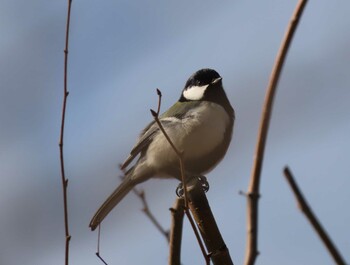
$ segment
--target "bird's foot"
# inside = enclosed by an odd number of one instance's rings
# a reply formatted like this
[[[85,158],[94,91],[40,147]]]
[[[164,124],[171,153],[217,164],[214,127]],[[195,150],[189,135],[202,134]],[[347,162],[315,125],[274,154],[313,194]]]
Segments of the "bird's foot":
[[[209,182],[208,182],[206,177],[204,176],[198,176],[198,179],[201,184],[202,187],[204,192],[206,192],[204,193],[208,192],[210,187]]]
[[[176,190],[176,195],[180,198],[184,196],[184,190],[182,182],[180,182],[177,187]]]
[[[208,192],[210,187],[206,177],[204,176],[196,176],[196,177],[201,184],[202,187],[204,192]],[[176,195],[179,197],[183,197],[184,195],[184,189],[183,184],[181,181],[176,189]]]

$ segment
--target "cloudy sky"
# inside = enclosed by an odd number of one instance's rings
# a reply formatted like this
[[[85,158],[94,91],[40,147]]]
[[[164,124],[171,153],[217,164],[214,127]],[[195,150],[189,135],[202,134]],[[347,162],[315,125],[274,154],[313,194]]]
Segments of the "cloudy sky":
[[[178,99],[186,79],[196,70],[206,67],[214,68],[221,74],[226,91],[236,111],[237,116],[233,140],[227,156],[217,168],[208,175],[211,186],[208,199],[235,264],[243,264],[246,237],[246,200],[237,192],[247,190],[258,126],[265,90],[274,60],[289,19],[297,1],[220,1],[112,1],[74,0],[72,8],[69,66],[69,92],[64,149],[67,175],[69,179],[69,215],[71,239],[71,264],[101,264],[95,256],[97,234],[88,230],[88,223],[97,208],[119,183],[118,164],[125,159],[139,132],[152,118],[148,110],[157,104],[156,87],[163,92],[163,111]],[[277,92],[262,173],[258,264],[332,264],[332,260],[304,217],[298,210],[292,194],[282,174],[283,167],[288,164],[312,206],[349,263],[350,238],[349,234],[350,212],[346,209],[350,202],[349,188],[350,82],[350,21],[349,16],[350,2],[319,0],[308,3],[290,50]],[[64,227],[58,144],[63,87],[63,55],[67,1],[17,0],[3,0],[0,5],[0,172],[1,176],[0,195],[0,263],[6,265],[29,264],[64,264]],[[168,248],[165,240],[140,210],[142,206],[138,198],[131,194],[105,220],[102,231],[101,254],[111,264],[167,264]],[[174,203],[177,180],[152,180],[142,185],[152,210],[165,228],[169,228],[170,216],[168,209]],[[203,259],[189,225],[185,220],[182,254],[184,264],[203,264]]]

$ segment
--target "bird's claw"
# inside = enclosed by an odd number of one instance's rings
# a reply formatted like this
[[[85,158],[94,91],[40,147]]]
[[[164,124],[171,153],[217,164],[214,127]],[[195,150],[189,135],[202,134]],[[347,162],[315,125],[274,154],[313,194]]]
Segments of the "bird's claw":
[[[198,180],[201,184],[202,188],[205,193],[208,192],[210,187],[206,177],[204,176],[197,176]],[[184,189],[183,184],[184,183],[180,182],[176,189],[176,195],[179,197],[183,197],[184,195]]]
[[[201,184],[202,187],[204,192],[206,192],[204,193],[208,192],[210,187],[209,182],[208,182],[206,177],[204,176],[198,176],[198,179]]]
[[[176,189],[176,195],[180,198],[184,196],[184,190],[182,182],[180,182]]]

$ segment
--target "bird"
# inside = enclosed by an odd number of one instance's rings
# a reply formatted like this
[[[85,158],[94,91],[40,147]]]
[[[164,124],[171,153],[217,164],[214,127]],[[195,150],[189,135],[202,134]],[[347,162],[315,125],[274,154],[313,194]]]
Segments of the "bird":
[[[230,144],[233,132],[235,112],[224,90],[221,77],[216,70],[205,68],[197,71],[189,77],[177,102],[166,111],[158,117],[167,134],[178,150],[183,152],[183,161],[186,177],[201,176],[211,171],[224,157]],[[138,184],[152,178],[173,178],[181,180],[181,171],[178,157],[156,122],[152,121],[141,133],[136,144],[120,168],[126,173],[121,183],[106,200],[97,211],[88,226],[94,231],[97,227],[117,204]],[[134,165],[127,169],[136,157],[138,158]]]

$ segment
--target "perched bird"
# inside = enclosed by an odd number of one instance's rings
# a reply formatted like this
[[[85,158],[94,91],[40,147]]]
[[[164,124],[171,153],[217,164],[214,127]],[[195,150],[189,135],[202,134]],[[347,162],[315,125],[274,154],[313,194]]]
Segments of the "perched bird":
[[[186,176],[200,176],[212,170],[223,158],[229,146],[232,135],[235,116],[234,111],[223,89],[222,78],[214,69],[201,69],[193,74],[186,83],[179,100],[163,114],[159,118],[162,125],[177,149],[184,152],[183,162]],[[127,171],[122,182],[100,207],[90,222],[90,227],[93,231],[117,204],[138,184],[154,177],[181,179],[179,160],[175,152],[154,120],[143,130],[136,144],[121,167],[122,170],[126,170],[130,163],[139,155],[137,162]]]

